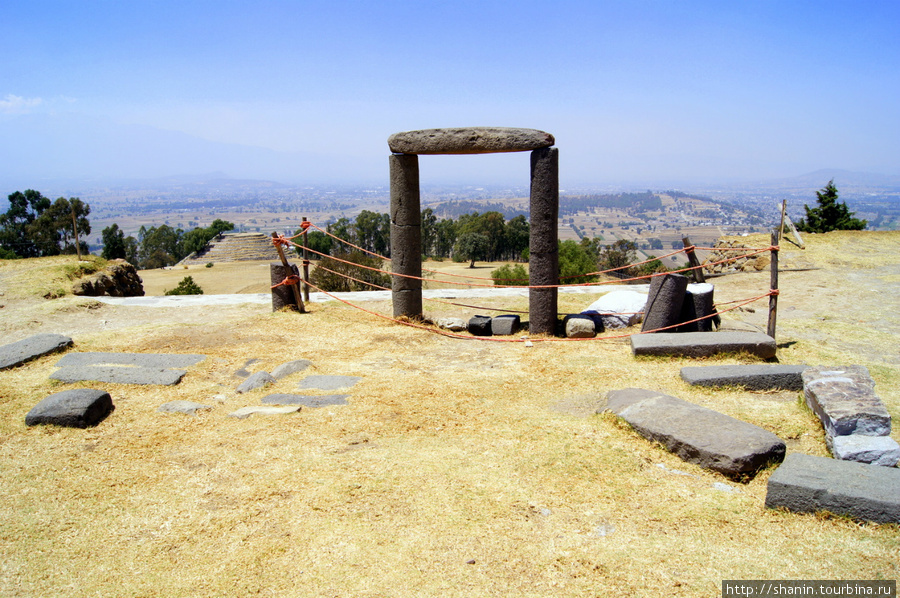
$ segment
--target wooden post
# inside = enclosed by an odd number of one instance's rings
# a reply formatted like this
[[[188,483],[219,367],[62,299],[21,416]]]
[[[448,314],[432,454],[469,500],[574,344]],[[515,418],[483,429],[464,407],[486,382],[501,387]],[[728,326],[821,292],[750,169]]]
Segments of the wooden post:
[[[304,282],[303,287],[303,293],[305,301],[309,303],[309,265],[310,263],[308,257],[307,246],[308,248],[307,228],[303,228],[302,237],[302,255],[303,277]],[[303,216],[302,221],[307,223],[307,218]]]
[[[291,272],[291,267],[286,258],[282,246],[273,242],[275,238],[276,240],[278,236],[276,232],[272,232],[273,243],[276,248],[283,266],[285,267],[286,272]],[[299,290],[297,284],[292,284],[290,285],[300,313],[306,313],[304,303]]]
[[[683,237],[683,242],[690,265],[693,269],[691,270],[693,277],[695,283],[705,283],[705,278],[703,274],[701,265],[695,253],[689,237]]]
[[[773,247],[771,251],[771,262],[770,289],[775,292],[770,295],[767,332],[768,336],[775,339],[777,311],[778,271],[778,231],[773,231],[771,238],[771,243]]]
[[[781,214],[780,225],[778,229],[778,242],[780,243],[784,233],[784,228],[786,213],[786,200],[782,200],[781,207]]]
[[[73,228],[76,244],[76,251],[78,260],[81,261],[80,242],[78,233],[77,228],[77,224],[75,212],[74,202],[70,202],[72,220],[73,222]]]

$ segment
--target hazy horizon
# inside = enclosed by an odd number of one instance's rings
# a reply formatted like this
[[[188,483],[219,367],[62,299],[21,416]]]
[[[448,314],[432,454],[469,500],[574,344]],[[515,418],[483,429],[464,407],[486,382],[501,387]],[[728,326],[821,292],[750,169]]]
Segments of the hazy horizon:
[[[545,130],[557,137],[561,187],[772,180],[832,169],[900,176],[895,140],[900,138],[900,115],[894,105],[900,93],[900,44],[894,30],[900,19],[900,5],[893,2],[757,2],[752,4],[565,2],[550,6],[540,2],[371,3],[338,1],[326,5],[278,0],[255,5],[201,1],[180,4],[169,0],[149,3],[6,2],[0,29],[8,40],[0,64],[0,132],[7,141],[0,150],[0,182],[33,187],[52,179],[143,179],[222,172],[228,177],[272,180],[290,184],[375,184],[387,181],[387,136],[398,131],[451,126],[515,126]],[[527,154],[478,156],[422,156],[422,183],[528,184]]]

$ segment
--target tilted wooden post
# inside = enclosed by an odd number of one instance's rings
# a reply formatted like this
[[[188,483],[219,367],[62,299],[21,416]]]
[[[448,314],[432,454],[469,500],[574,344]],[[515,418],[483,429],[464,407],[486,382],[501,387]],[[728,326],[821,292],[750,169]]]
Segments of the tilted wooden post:
[[[691,270],[695,283],[705,283],[705,278],[703,274],[700,262],[696,255],[692,244],[688,236],[683,237],[683,242],[690,265],[693,269]]]
[[[771,269],[770,282],[770,288],[772,292],[769,299],[769,307],[767,333],[771,338],[775,339],[777,311],[778,287],[778,256],[779,252],[778,241],[778,231],[773,231],[771,238],[771,244],[773,247],[771,251],[771,260],[770,265]]]
[[[308,240],[307,233],[308,227],[304,227],[302,230],[302,248],[303,282],[304,280],[303,289],[304,301],[309,302],[309,263],[307,248],[308,246]],[[307,223],[307,218],[303,216],[302,221]]]
[[[292,269],[286,258],[282,246],[273,241],[278,238],[277,232],[272,232],[273,243],[276,248],[283,266],[284,266],[286,273],[290,273]],[[301,294],[297,284],[295,283],[288,285],[292,290],[298,309],[300,313],[306,313],[305,308]]]
[[[70,202],[72,220],[73,222],[73,228],[75,239],[76,251],[78,260],[81,261],[80,242],[77,228],[77,224],[75,212],[74,202]]]

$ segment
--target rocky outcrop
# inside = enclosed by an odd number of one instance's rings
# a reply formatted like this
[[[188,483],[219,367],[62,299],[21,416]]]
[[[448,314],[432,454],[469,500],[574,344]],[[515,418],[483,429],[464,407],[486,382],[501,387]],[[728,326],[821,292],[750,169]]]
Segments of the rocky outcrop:
[[[755,272],[767,269],[772,261],[768,252],[747,256],[757,250],[747,247],[738,241],[721,239],[714,245],[717,249],[710,254],[703,264],[704,271],[708,274],[719,274],[741,272]]]
[[[90,276],[79,279],[73,285],[72,291],[74,295],[87,296],[104,296],[123,297],[144,296],[144,291],[142,281],[133,265],[122,259],[117,259],[109,262],[106,268]]]

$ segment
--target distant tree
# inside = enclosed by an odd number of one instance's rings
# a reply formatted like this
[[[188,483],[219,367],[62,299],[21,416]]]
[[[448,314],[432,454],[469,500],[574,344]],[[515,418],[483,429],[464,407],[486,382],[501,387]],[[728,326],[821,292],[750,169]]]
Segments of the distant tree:
[[[184,233],[181,229],[174,229],[165,224],[158,227],[150,227],[149,229],[144,226],[139,230],[137,258],[141,269],[153,269],[173,265],[185,256],[183,239]]]
[[[454,247],[454,256],[458,257],[461,261],[470,261],[469,267],[474,268],[475,260],[484,259],[489,248],[489,239],[485,234],[474,232],[463,233],[458,239]]]
[[[315,260],[322,259],[322,254],[327,257],[331,253],[333,245],[332,238],[320,231],[311,231],[307,233],[307,247],[311,250],[308,254],[310,259]],[[302,248],[298,246],[295,248],[298,255],[302,255]],[[295,235],[302,233],[302,229],[298,229],[295,233]]]
[[[427,256],[431,256],[435,255],[435,249],[437,238],[437,219],[432,208],[427,208],[421,212],[421,233],[423,254]]]
[[[610,270],[617,269],[610,274],[622,278],[627,277],[629,273],[628,266],[636,261],[637,245],[632,241],[621,239],[610,245],[604,246],[600,253],[598,264],[601,270]]]
[[[7,256],[11,252],[18,257],[26,258],[41,256],[40,251],[27,231],[27,227],[33,223],[43,212],[51,206],[51,201],[39,192],[28,188],[25,192],[16,191],[8,196],[10,206],[6,213],[0,215],[0,248],[4,249]]]
[[[530,224],[527,218],[523,215],[518,215],[507,221],[504,236],[505,246],[502,257],[505,259],[521,259],[523,252],[529,248],[530,234]]]
[[[202,251],[211,240],[223,232],[232,230],[236,227],[233,223],[219,219],[215,219],[210,227],[201,227],[193,229],[184,234],[182,250],[185,256]]]
[[[596,271],[597,261],[590,251],[587,245],[583,245],[572,240],[558,242],[559,274],[561,284],[574,284],[597,281],[598,276],[584,276],[585,274]]]
[[[436,224],[435,231],[436,238],[434,248],[434,255],[437,257],[450,257],[458,235],[458,229],[457,224],[454,220],[445,218],[440,221]]]
[[[117,259],[126,259],[126,245],[124,233],[115,222],[111,225],[103,229],[101,236],[103,244],[103,248],[101,252],[101,257],[108,260]]]
[[[832,180],[820,191],[816,192],[818,207],[812,209],[805,204],[806,217],[797,223],[797,227],[800,231],[814,233],[822,233],[837,230],[864,230],[868,222],[853,217],[845,202],[838,202],[838,192]]]
[[[186,276],[181,281],[174,289],[165,291],[164,295],[202,295],[203,291],[201,287],[195,283],[191,276]]]
[[[324,257],[310,275],[310,283],[326,292],[342,292],[372,290],[377,287],[391,287],[390,275],[372,269],[381,269],[383,265],[382,260],[357,251],[347,253],[341,253],[331,257]],[[355,282],[348,276],[357,279]]]

